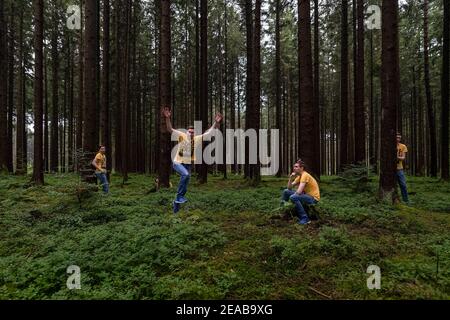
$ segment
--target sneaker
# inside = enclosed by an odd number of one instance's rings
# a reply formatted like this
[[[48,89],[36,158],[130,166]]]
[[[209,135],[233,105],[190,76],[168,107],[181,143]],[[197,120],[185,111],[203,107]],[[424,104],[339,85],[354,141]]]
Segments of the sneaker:
[[[180,210],[180,206],[175,200],[173,203],[173,210],[174,214],[178,213]]]
[[[179,204],[183,204],[187,202],[188,201],[187,199],[183,197],[180,197],[176,199],[175,202],[175,203]]]
[[[300,221],[298,223],[301,225],[307,225],[311,223],[310,219],[308,217],[304,217],[298,220]]]

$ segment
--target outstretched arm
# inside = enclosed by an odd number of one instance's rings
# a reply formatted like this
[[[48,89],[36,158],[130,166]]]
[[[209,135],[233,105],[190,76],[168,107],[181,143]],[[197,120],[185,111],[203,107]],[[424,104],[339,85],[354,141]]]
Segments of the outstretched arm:
[[[213,130],[218,128],[219,127],[221,122],[222,122],[223,118],[222,114],[218,113],[215,117],[215,120],[213,124],[202,136],[204,138],[209,137],[212,133]]]
[[[171,118],[171,112],[169,108],[167,107],[165,107],[162,111],[162,115],[165,119],[166,125],[167,130],[171,133],[175,133],[178,136],[182,135],[183,133],[180,131],[173,129],[170,118]]]

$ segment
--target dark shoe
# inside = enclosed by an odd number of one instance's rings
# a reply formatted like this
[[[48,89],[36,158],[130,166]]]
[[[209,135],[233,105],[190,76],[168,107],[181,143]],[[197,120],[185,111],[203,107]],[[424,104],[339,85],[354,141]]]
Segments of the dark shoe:
[[[180,204],[178,204],[175,200],[173,203],[173,210],[174,214],[178,213],[180,210]]]
[[[298,223],[301,225],[307,225],[311,223],[310,219],[307,217],[302,217],[304,218],[300,218]]]

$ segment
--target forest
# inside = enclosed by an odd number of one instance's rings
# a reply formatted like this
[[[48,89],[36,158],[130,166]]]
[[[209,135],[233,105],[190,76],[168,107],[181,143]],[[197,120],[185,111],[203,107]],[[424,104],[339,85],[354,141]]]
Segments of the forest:
[[[449,172],[450,24],[450,0],[0,0],[0,299],[297,299],[450,299],[450,176]],[[214,156],[225,155],[232,161],[200,162],[177,167],[172,152],[176,145],[173,135],[199,122],[201,132],[239,130],[269,131],[269,149],[277,170],[270,175],[262,173],[269,164],[260,158],[251,163],[252,143],[244,138],[243,163],[238,162],[240,148],[233,143],[231,156],[228,140],[199,143],[204,150],[215,144]],[[292,198],[280,207],[283,191],[298,176],[297,165],[320,186],[320,195],[307,204]],[[369,265],[381,269],[381,288],[370,289],[367,283]],[[69,266],[77,266],[81,274],[81,286],[73,291],[67,283]],[[294,196],[309,195],[311,180],[305,184],[300,170],[300,188]],[[302,221],[303,206],[307,212],[307,226]],[[261,139],[255,148],[261,150]]]

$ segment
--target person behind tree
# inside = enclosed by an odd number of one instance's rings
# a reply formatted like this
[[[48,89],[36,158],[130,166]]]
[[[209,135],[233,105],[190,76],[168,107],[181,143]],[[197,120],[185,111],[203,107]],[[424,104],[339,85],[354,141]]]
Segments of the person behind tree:
[[[162,114],[166,121],[167,130],[178,138],[178,150],[175,159],[173,159],[173,169],[181,176],[174,204],[182,204],[188,202],[185,197],[190,179],[191,166],[196,160],[195,156],[196,152],[201,146],[203,139],[209,137],[212,133],[214,129],[218,128],[223,118],[223,117],[219,112],[215,117],[215,121],[211,128],[207,130],[204,134],[195,136],[194,127],[190,126],[186,133],[173,129],[170,118],[171,118],[171,112],[169,108],[165,107]]]
[[[104,145],[100,146],[99,150],[95,158],[92,162],[92,164],[95,168],[95,174],[96,176],[100,181],[102,185],[103,191],[105,194],[109,193],[109,185],[107,177],[106,160],[106,149]]]
[[[408,194],[406,177],[404,171],[404,162],[406,158],[407,152],[408,154],[408,149],[406,145],[401,143],[402,139],[402,135],[399,133],[397,133],[397,179],[401,192],[403,201],[408,204],[410,204]]]
[[[286,204],[289,200],[295,204],[296,212],[299,219],[298,223],[302,225],[306,225],[310,223],[310,220],[304,206],[317,204],[320,200],[320,190],[317,181],[305,169],[305,164],[302,160],[298,160],[294,165],[292,174],[290,175],[287,187],[283,192],[282,197],[282,204]]]

